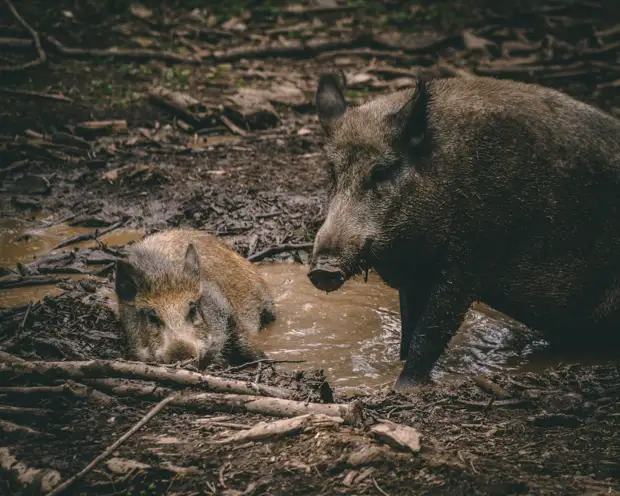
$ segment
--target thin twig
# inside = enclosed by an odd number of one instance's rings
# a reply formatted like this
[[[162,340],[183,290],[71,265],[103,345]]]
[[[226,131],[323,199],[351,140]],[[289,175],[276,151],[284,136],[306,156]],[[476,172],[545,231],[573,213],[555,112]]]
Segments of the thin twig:
[[[247,257],[247,260],[251,262],[255,262],[271,256],[277,254],[289,251],[304,250],[311,250],[313,247],[313,243],[303,243],[299,244],[283,244],[271,247],[265,250],[253,255]]]
[[[280,363],[305,363],[305,360],[287,360],[265,359],[260,359],[254,361],[245,363],[241,365],[233,367],[227,369],[226,372],[237,372],[258,364],[268,364],[268,365]]]
[[[200,57],[187,57],[174,53],[166,51],[158,51],[147,49],[88,49],[68,47],[63,44],[52,36],[47,36],[46,39],[60,54],[71,57],[107,57],[130,60],[158,60],[170,63],[182,63],[195,65],[201,63]]]
[[[59,494],[67,489],[76,482],[84,477],[88,473],[99,463],[117,449],[134,434],[178,396],[175,394],[165,398],[154,407],[135,425],[102,453],[89,463],[83,470],[59,485],[49,492],[47,496],[54,496]]]
[[[13,96],[21,96],[34,99],[45,100],[49,100],[58,102],[69,103],[73,103],[72,99],[61,95],[57,95],[38,92],[26,90],[17,90],[8,88],[0,87],[0,94],[8,95]]]
[[[20,15],[10,1],[11,0],[5,0],[6,4],[17,21],[29,32],[33,39],[38,55],[38,59],[22,64],[14,66],[4,66],[0,67],[0,72],[15,72],[24,70],[33,67],[44,64],[48,58],[42,47],[39,35]]]
[[[371,479],[372,480],[375,487],[383,496],[391,496],[381,488],[373,476]]]
[[[123,225],[125,221],[124,220],[115,223],[105,229],[99,230],[98,229],[91,233],[81,234],[66,240],[58,244],[52,248],[52,251],[74,244],[85,241],[96,239],[103,236],[116,229],[117,229]]]

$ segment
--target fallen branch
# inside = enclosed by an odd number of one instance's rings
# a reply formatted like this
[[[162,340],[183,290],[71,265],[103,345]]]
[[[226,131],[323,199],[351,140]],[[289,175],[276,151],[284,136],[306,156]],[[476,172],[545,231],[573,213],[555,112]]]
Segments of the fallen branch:
[[[38,431],[29,427],[20,425],[6,420],[0,419],[0,427],[3,431],[8,433],[13,432],[18,432],[35,435],[39,435],[42,434]]]
[[[251,262],[255,262],[274,255],[285,252],[299,250],[311,250],[313,247],[313,243],[303,243],[301,244],[284,244],[271,247],[265,250],[255,254],[248,257],[247,256],[247,260]]]
[[[14,66],[0,66],[0,72],[16,72],[44,64],[48,58],[42,47],[39,35],[20,15],[10,1],[11,0],[5,0],[6,4],[15,18],[30,34],[32,38],[39,57],[35,60]]]
[[[24,407],[18,407],[10,405],[0,405],[0,415],[18,416],[19,417],[31,415],[31,416],[44,417],[50,414],[50,410],[36,408]]]
[[[26,287],[45,285],[53,285],[58,283],[62,281],[62,279],[58,278],[42,276],[30,276],[26,278],[20,277],[16,278],[12,278],[0,281],[0,289],[12,289]]]
[[[195,409],[200,412],[207,413],[222,412],[230,414],[239,413],[253,413],[276,417],[294,417],[313,413],[327,415],[331,417],[341,417],[345,424],[357,425],[361,423],[363,415],[361,407],[358,403],[344,404],[333,404],[311,403],[279,398],[232,394],[208,393],[197,393],[179,396],[173,401],[172,405]],[[111,394],[126,397],[155,400],[165,397],[171,393],[169,389],[154,386],[123,383],[113,379],[88,380],[88,383]]]
[[[174,115],[185,121],[196,128],[202,124],[202,120],[195,114],[175,101],[170,96],[171,91],[159,87],[150,89],[149,94],[149,99],[154,103],[164,108]]]
[[[258,364],[266,364],[268,365],[280,363],[305,363],[305,360],[287,360],[265,359],[261,359],[250,362],[248,362],[238,366],[228,368],[225,372],[237,372]]]
[[[74,101],[67,97],[60,95],[56,95],[32,91],[26,90],[17,90],[8,88],[4,88],[0,87],[0,94],[14,96],[18,96],[25,97],[37,100],[49,100],[59,102],[67,103],[71,103]]]
[[[0,179],[1,179],[13,172],[16,172],[26,168],[30,163],[29,159],[20,160],[15,162],[10,165],[0,169]]]
[[[102,453],[93,460],[81,471],[64,482],[56,486],[53,490],[49,492],[47,496],[54,496],[60,494],[71,486],[76,482],[80,480],[87,474],[100,462],[112,453],[141,428],[151,419],[164,408],[174,400],[175,396],[171,395],[161,401],[154,407],[136,424]]]
[[[91,387],[69,380],[65,383],[58,386],[15,387],[0,387],[0,394],[19,395],[25,396],[32,395],[38,396],[51,395],[61,395],[92,400],[96,402],[105,404],[115,402],[113,398]]]
[[[23,359],[14,355],[10,354],[0,350],[0,363],[24,363],[27,361]],[[27,310],[27,312],[31,305],[29,303]]]
[[[275,387],[250,383],[244,381],[222,378],[182,369],[174,369],[149,365],[138,362],[129,362],[106,360],[91,360],[89,361],[74,361],[56,362],[40,361],[0,364],[0,373],[12,372],[16,374],[30,373],[57,378],[70,378],[75,379],[109,377],[121,377],[166,382],[184,386],[195,386],[204,388],[212,391],[226,393],[246,394],[250,395],[255,394],[280,398],[291,398],[294,392]]]
[[[31,48],[33,45],[33,40],[31,39],[22,38],[4,37],[0,37],[0,46],[4,49],[9,48],[18,49],[22,49]]]
[[[102,230],[97,229],[93,232],[89,233],[81,234],[61,242],[52,248],[52,251],[77,243],[91,240],[95,240],[103,236],[108,233],[117,229],[123,225],[125,221],[124,220],[115,223]]]
[[[492,404],[497,407],[526,407],[531,405],[530,401],[522,399],[506,399],[504,400],[498,400],[493,402]],[[489,409],[489,402],[487,401],[483,402],[466,400],[456,399],[455,398],[454,402],[460,405],[477,409]]]
[[[306,432],[320,428],[338,426],[345,421],[340,417],[330,416],[322,414],[307,414],[291,418],[269,422],[261,422],[255,425],[251,428],[234,434],[223,439],[219,439],[211,442],[211,444],[222,445],[222,444],[239,443],[272,440],[278,439],[287,436],[295,435],[301,432]]]
[[[498,385],[481,375],[473,377],[474,383],[481,389],[487,393],[494,396],[499,399],[509,398],[511,395]]]
[[[23,463],[18,461],[10,452],[8,448],[4,447],[0,447],[0,468],[11,476],[11,478],[23,486],[30,486],[38,482],[40,490],[47,492],[61,480],[61,474],[55,470],[41,469],[36,469],[28,467]]]
[[[118,134],[127,132],[128,129],[127,120],[105,120],[103,121],[87,121],[76,124],[76,131],[87,137],[94,137],[109,134]]]
[[[117,59],[128,60],[157,60],[170,63],[182,63],[196,65],[201,63],[200,57],[188,57],[168,51],[158,51],[147,49],[121,49],[117,48],[99,49],[90,49],[67,47],[55,38],[47,35],[46,39],[55,49],[59,54],[69,57],[80,58],[87,57],[104,58],[108,57]]]
[[[173,401],[173,405],[194,408],[203,412],[254,413],[277,417],[294,417],[309,414],[320,414],[332,417],[341,417],[346,424],[359,425],[362,417],[361,407],[355,403],[349,404],[330,404],[312,403],[276,398],[227,394],[209,393],[199,393],[178,397]]]

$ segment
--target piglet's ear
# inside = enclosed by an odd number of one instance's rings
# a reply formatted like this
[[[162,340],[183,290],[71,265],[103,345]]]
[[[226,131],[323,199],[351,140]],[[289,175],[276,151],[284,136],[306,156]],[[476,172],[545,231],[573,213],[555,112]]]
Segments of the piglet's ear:
[[[411,92],[410,96],[400,109],[395,112],[388,117],[388,124],[394,129],[397,141],[404,146],[416,146],[423,142],[427,132],[427,113],[428,95],[427,82],[419,75],[416,79],[416,86]]]
[[[200,279],[201,272],[200,259],[199,255],[193,243],[190,243],[186,251],[184,262],[184,268],[185,272],[193,278]]]
[[[347,103],[344,94],[346,87],[346,78],[343,72],[339,70],[321,75],[316,94],[316,108],[318,117],[323,129],[327,135],[332,134],[336,123],[344,114],[347,108]]]
[[[116,262],[116,275],[115,288],[119,301],[125,302],[129,302],[135,299],[139,289],[144,280],[144,276],[139,269],[126,260],[118,259]]]

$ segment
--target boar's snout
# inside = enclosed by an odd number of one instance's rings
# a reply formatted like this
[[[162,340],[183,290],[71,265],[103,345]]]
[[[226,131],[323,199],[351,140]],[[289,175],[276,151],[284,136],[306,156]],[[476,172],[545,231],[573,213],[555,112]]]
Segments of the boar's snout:
[[[159,353],[163,363],[169,364],[192,359],[200,359],[202,355],[200,348],[201,348],[195,341],[183,339],[176,339],[166,345]]]
[[[337,261],[332,259],[326,255],[320,255],[314,259],[310,271],[308,272],[308,276],[315,287],[323,291],[330,292],[338,289],[345,283],[345,274],[337,265]]]

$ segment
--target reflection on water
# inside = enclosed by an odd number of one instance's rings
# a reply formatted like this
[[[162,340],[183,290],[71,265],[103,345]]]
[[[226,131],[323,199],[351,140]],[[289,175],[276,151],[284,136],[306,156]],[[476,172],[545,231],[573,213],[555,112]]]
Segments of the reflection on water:
[[[403,364],[399,359],[400,325],[398,293],[384,284],[371,272],[367,284],[360,279],[347,282],[339,291],[327,294],[313,287],[306,275],[308,268],[299,264],[285,263],[265,263],[260,268],[276,299],[277,319],[262,333],[252,339],[272,358],[284,360],[305,360],[304,364],[281,364],[283,368],[294,370],[298,368],[323,368],[333,384],[341,388],[368,387],[394,382]],[[602,356],[585,356],[577,351],[570,355],[559,355],[536,333],[481,304],[475,304],[434,370],[434,378],[446,380],[466,374],[508,371],[538,370],[561,362],[600,363]],[[63,223],[41,228],[45,219],[19,220],[0,217],[0,268],[31,262],[35,255],[46,255],[60,242],[79,234],[93,232],[94,228],[72,227]],[[9,290],[0,290],[0,308],[24,303],[60,293],[60,289],[54,286],[34,286]],[[108,245],[122,245],[141,238],[144,232],[118,229],[100,238]],[[96,242],[91,240],[64,248],[96,246]]]

